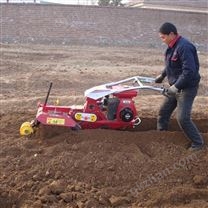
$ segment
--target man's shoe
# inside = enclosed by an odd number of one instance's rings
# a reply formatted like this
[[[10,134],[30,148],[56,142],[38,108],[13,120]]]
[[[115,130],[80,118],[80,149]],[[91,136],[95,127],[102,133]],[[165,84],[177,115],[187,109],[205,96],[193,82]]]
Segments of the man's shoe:
[[[188,148],[188,151],[192,152],[202,150],[205,145],[202,145],[193,147],[192,146]]]

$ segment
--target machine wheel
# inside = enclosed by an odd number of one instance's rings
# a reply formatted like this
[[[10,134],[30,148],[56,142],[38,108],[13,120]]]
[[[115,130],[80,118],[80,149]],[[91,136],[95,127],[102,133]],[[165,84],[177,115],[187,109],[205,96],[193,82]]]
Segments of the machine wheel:
[[[34,130],[30,122],[25,122],[21,125],[20,130],[20,135],[22,136],[26,136],[30,135],[34,133]]]

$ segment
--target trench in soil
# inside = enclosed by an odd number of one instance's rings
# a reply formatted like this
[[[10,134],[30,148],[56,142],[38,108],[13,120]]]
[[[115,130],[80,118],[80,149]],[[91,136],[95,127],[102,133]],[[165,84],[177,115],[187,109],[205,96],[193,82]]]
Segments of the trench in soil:
[[[6,133],[8,130],[11,134],[13,132],[15,133],[19,132],[19,129],[22,123],[26,121],[30,121],[32,120],[34,115],[33,114],[15,113],[13,114],[4,114],[0,115],[0,119],[2,124],[0,128],[3,132],[5,129]],[[157,123],[157,119],[155,118],[142,118],[141,116],[141,123],[133,129],[128,130],[131,131],[147,131],[156,130]],[[203,133],[207,133],[208,131],[208,119],[202,118],[204,119],[193,119],[193,121],[199,130],[199,131]],[[171,119],[169,124],[169,128],[168,131],[181,131],[176,119]],[[59,132],[63,131],[61,130],[68,131],[68,128],[64,127],[56,127],[53,131],[53,132],[57,130],[58,129],[60,129]],[[51,126],[52,128],[55,126]]]
[[[143,131],[156,130],[157,119],[155,118],[141,118],[142,122],[135,128],[135,131]],[[199,130],[200,132],[205,133],[208,131],[208,119],[193,119],[193,121]],[[180,128],[178,124],[176,119],[171,119],[171,120],[169,124],[169,131],[180,131]]]

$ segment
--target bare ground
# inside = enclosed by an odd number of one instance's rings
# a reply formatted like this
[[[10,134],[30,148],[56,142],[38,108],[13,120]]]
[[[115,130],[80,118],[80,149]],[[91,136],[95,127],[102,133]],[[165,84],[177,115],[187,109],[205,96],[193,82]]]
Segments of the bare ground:
[[[83,104],[84,100],[83,92],[88,88],[96,85],[137,75],[152,76],[159,74],[163,67],[163,51],[153,50],[155,49],[79,46],[14,45],[1,45],[1,99],[0,154],[0,207],[26,208],[37,207],[137,207],[208,207],[208,149],[192,154],[185,149],[189,142],[177,126],[174,113],[169,132],[156,132],[156,116],[163,96],[154,92],[142,92],[135,100],[139,115],[142,119],[142,124],[133,131],[91,130],[83,130],[76,132],[63,129],[40,129],[39,133],[30,138],[23,138],[19,136],[19,128],[22,122],[34,119],[37,101],[44,100],[49,83],[53,81],[53,87],[49,101],[52,104],[58,97],[62,105]],[[208,138],[207,83],[208,79],[207,66],[207,54],[199,53],[202,79],[198,95],[195,101],[192,116],[207,142]]]

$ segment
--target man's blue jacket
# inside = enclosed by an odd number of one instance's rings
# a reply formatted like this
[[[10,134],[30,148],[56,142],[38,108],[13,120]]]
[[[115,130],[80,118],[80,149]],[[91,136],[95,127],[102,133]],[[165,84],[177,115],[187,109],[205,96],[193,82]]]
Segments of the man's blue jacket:
[[[186,39],[182,37],[179,36],[175,43],[171,46],[168,47],[165,54],[165,68],[162,73],[162,76],[165,77],[167,76],[170,85],[173,85],[180,90],[183,89],[197,86],[200,80],[199,67],[199,61],[197,53],[197,51],[194,45]]]

